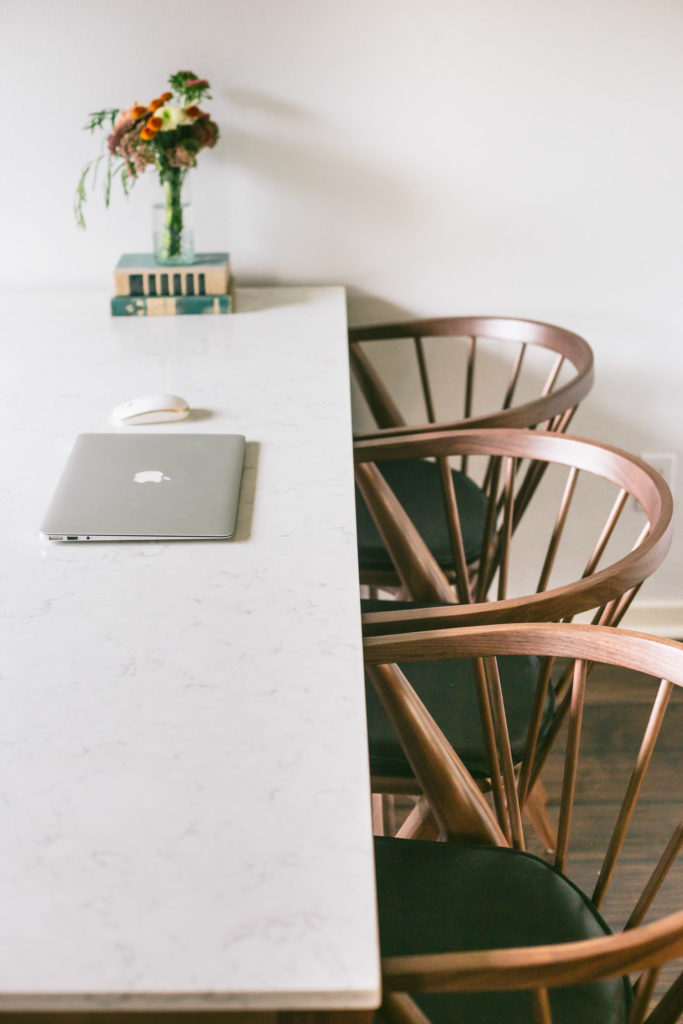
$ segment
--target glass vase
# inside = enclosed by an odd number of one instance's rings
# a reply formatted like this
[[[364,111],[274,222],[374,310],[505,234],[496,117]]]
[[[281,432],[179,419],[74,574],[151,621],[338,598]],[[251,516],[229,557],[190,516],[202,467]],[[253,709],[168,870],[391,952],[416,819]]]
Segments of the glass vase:
[[[153,235],[154,255],[157,262],[164,265],[174,265],[194,263],[194,242],[189,193],[189,181],[186,180],[187,169],[171,168],[160,175],[161,193],[158,200],[153,205]]]

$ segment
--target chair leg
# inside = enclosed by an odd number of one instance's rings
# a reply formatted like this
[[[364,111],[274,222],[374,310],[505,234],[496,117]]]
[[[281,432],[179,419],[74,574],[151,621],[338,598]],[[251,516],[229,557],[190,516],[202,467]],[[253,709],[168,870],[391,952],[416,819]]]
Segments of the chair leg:
[[[529,794],[524,808],[524,812],[537,834],[542,843],[547,854],[554,854],[557,844],[557,830],[550,817],[547,809],[548,795],[542,782],[538,780]]]
[[[396,838],[429,840],[434,841],[439,839],[440,829],[427,800],[423,796],[417,802],[396,834]]]
[[[372,793],[371,798],[372,821],[373,833],[376,836],[382,836],[385,834],[384,827],[384,818],[383,795]]]
[[[372,793],[371,798],[372,824],[374,835],[379,836],[387,835],[392,837],[396,832],[396,821],[395,800],[393,794],[382,794]]]
[[[394,836],[400,838],[413,838],[435,840],[439,838],[439,829],[424,798],[420,798],[398,829],[394,794],[388,793],[372,793],[372,815],[373,833],[377,836]],[[557,830],[547,810],[548,795],[542,782],[538,780],[528,797],[524,809],[524,814],[536,833],[543,846],[545,853],[551,855],[555,853],[557,841]]]
[[[384,825],[384,835],[394,836],[397,830],[396,815],[396,804],[394,794],[384,794],[383,799]]]
[[[378,1015],[380,1021],[390,1024],[429,1024],[429,1020],[422,1012],[409,995],[402,993],[386,993]]]

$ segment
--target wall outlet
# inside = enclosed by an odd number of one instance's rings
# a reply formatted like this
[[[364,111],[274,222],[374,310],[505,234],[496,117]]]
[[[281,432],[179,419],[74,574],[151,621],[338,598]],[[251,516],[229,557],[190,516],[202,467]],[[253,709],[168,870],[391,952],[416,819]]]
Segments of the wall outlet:
[[[661,475],[673,493],[675,482],[677,456],[673,453],[643,453],[641,457]]]

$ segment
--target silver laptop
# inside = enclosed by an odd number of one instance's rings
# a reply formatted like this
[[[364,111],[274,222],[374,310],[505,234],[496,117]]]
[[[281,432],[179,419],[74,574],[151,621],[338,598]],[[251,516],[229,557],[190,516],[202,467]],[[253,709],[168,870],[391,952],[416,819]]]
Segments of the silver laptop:
[[[227,539],[234,535],[245,446],[243,435],[186,433],[176,434],[80,434],[76,440],[40,529],[42,534],[51,540],[70,541],[173,540]]]

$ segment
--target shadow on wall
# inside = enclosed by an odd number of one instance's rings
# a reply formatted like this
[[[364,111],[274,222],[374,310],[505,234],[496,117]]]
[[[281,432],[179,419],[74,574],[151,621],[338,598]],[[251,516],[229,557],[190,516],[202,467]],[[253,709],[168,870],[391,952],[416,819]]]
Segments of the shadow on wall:
[[[216,157],[248,172],[251,183],[265,183],[270,194],[287,194],[286,215],[262,218],[259,223],[259,250],[276,252],[287,246],[295,250],[297,237],[306,251],[333,252],[336,266],[347,260],[356,264],[364,230],[373,238],[379,230],[385,236],[405,239],[419,220],[419,203],[409,187],[362,157],[334,145],[329,124],[319,124],[314,114],[266,94],[233,88],[225,93],[237,113],[223,131],[224,145]]]
[[[241,282],[258,285],[285,284],[297,281],[347,283],[339,268],[348,268],[348,283],[383,280],[410,290],[411,301],[419,305],[425,294],[438,293],[447,304],[479,273],[488,293],[497,280],[509,281],[508,256],[519,253],[520,242],[512,221],[501,224],[497,213],[453,185],[444,193],[408,159],[396,162],[383,150],[350,138],[348,126],[320,115],[314,110],[256,90],[227,89],[222,93],[232,112],[223,129],[223,145],[214,154],[220,168],[228,172],[235,187],[222,190],[211,206],[215,231],[232,239],[231,248],[242,253]],[[453,313],[449,307],[428,310],[403,307],[357,287],[349,287],[349,323],[354,324]]]
[[[347,314],[349,326],[365,326],[378,323],[400,322],[417,319],[418,315],[414,308],[399,305],[357,287],[347,287]]]
[[[305,121],[312,121],[310,114],[302,108],[271,95],[248,89],[233,87],[222,91],[224,96],[234,105],[239,108],[257,115],[261,114],[282,119]]]

